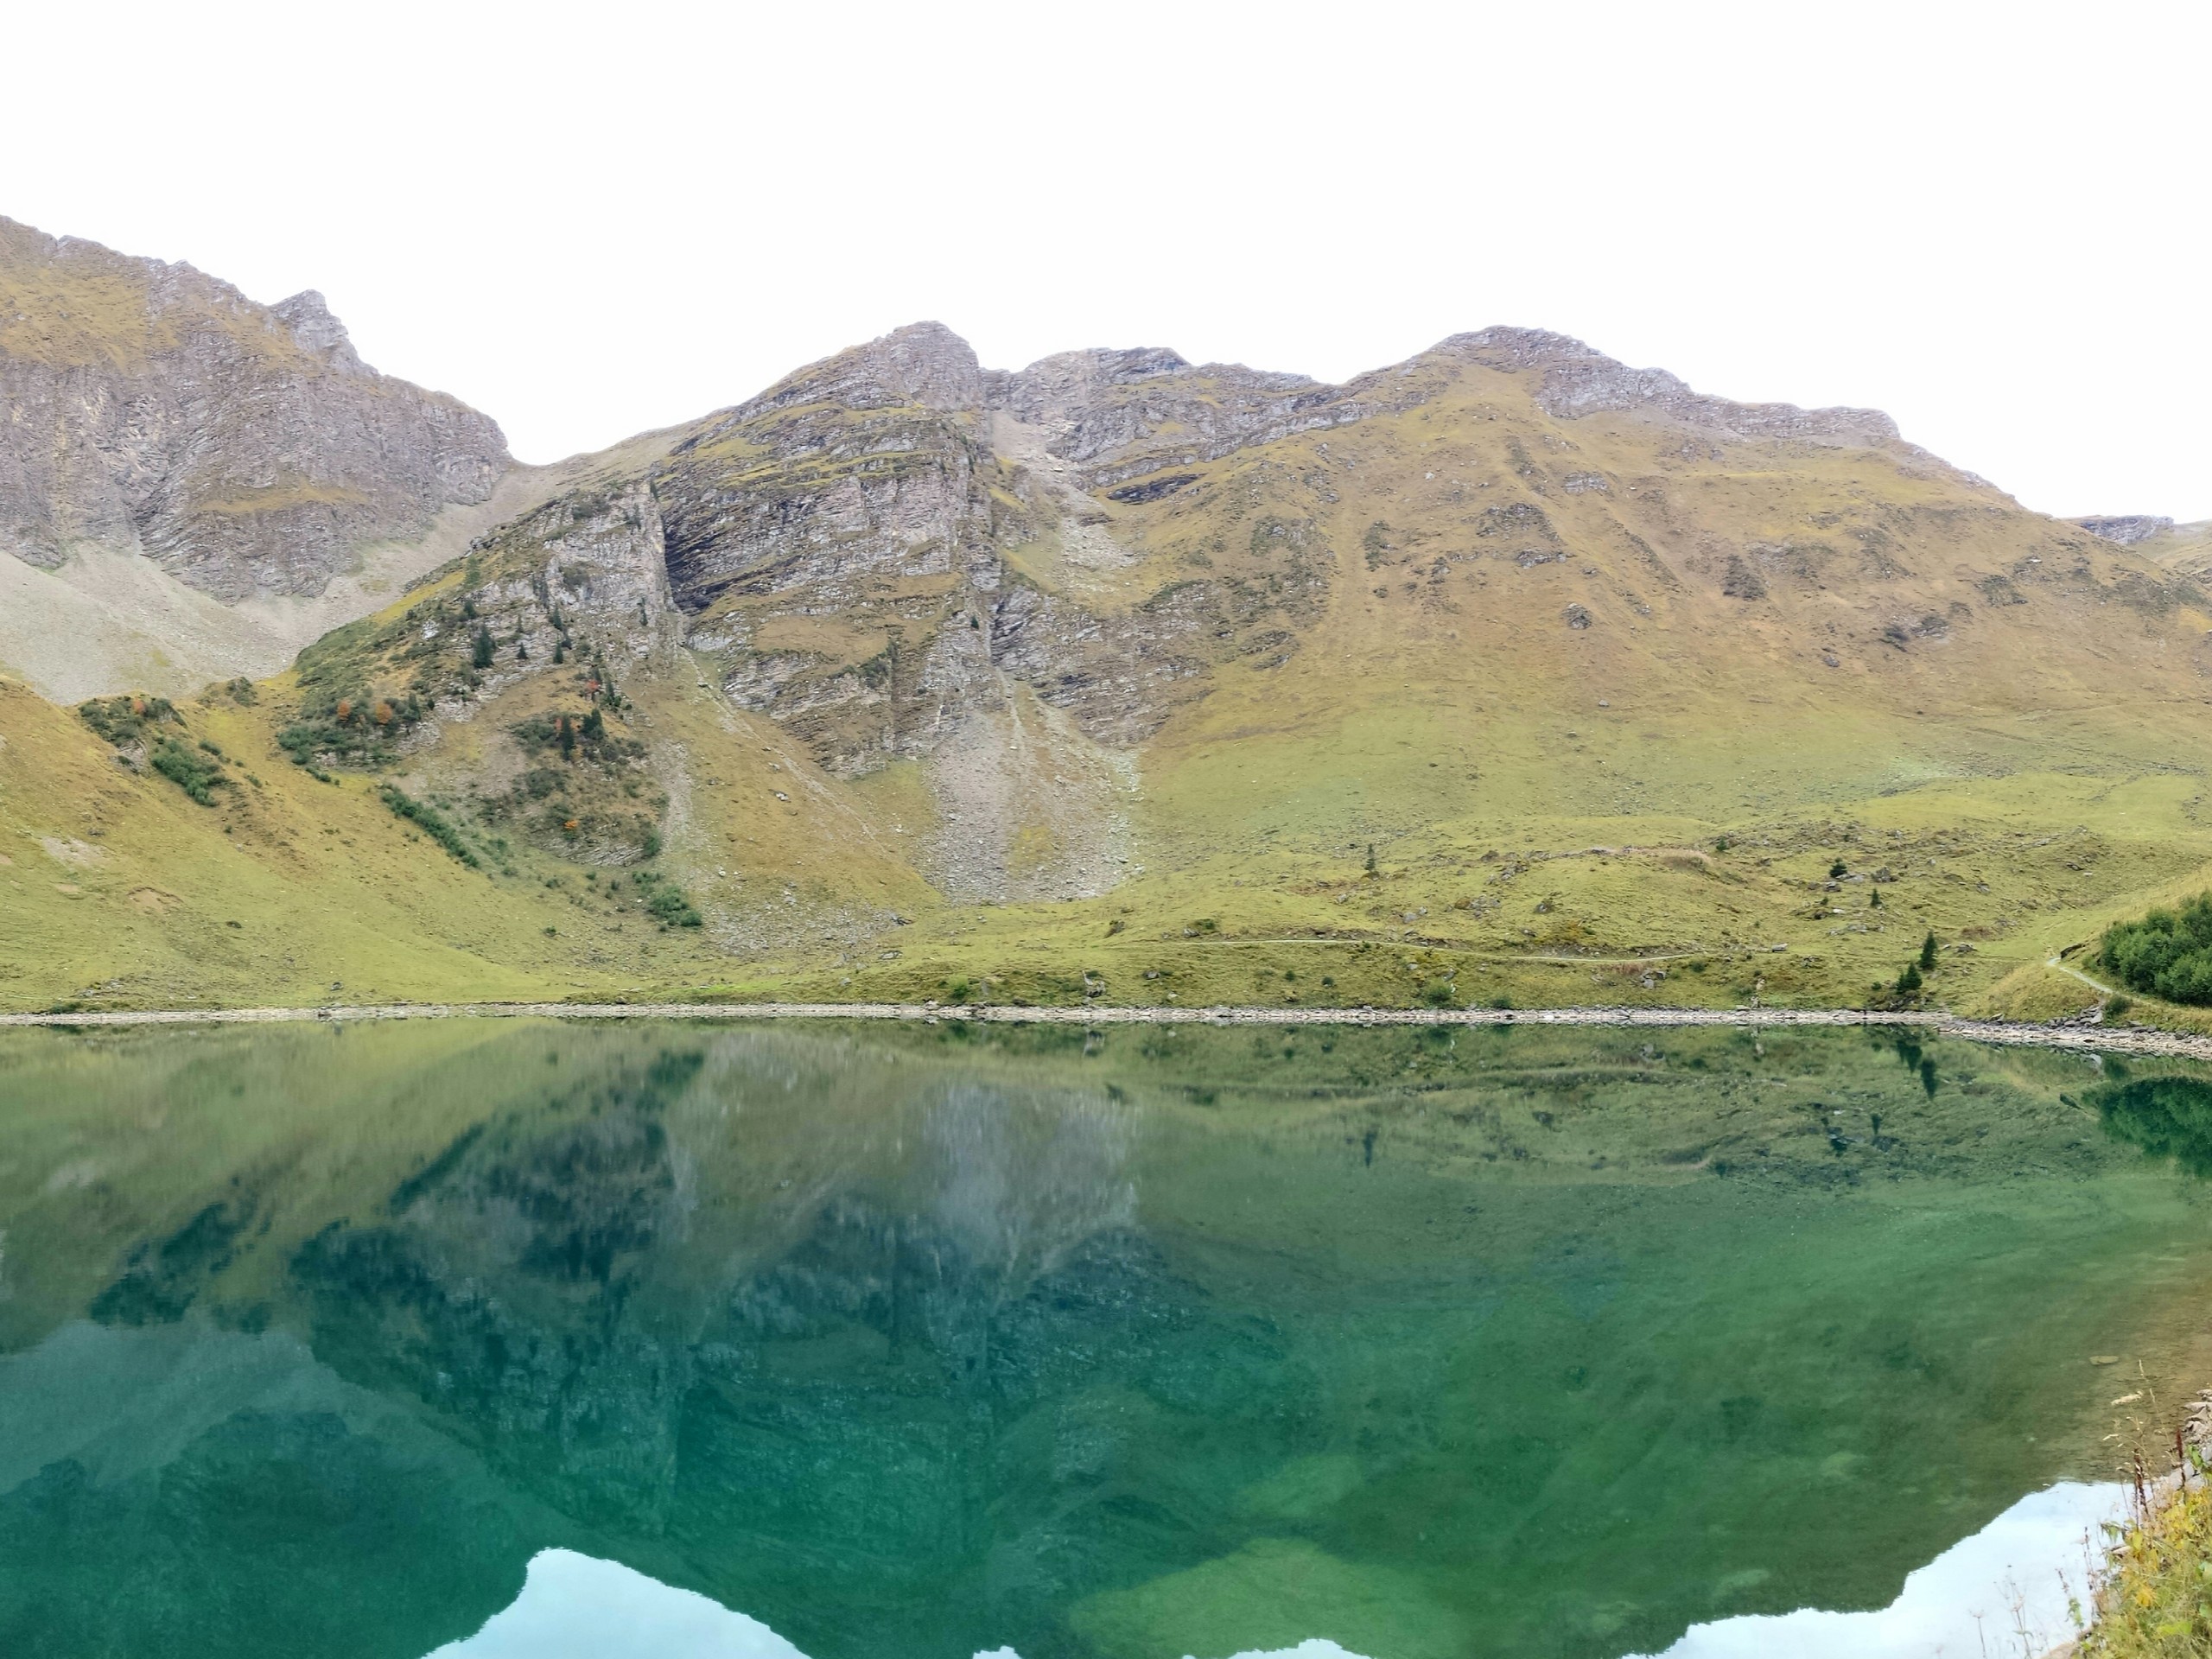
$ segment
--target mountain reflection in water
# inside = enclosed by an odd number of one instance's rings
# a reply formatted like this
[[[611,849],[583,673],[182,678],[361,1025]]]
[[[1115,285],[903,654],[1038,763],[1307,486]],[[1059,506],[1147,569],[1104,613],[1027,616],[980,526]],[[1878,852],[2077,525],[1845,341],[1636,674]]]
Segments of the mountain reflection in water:
[[[1736,1615],[1888,1605],[1907,1575],[2054,1478],[2102,1473],[2100,1353],[2178,1379],[2193,1288],[2212,1261],[2202,1191],[2171,1166],[2205,1084],[2179,1065],[2100,1077],[2080,1057],[1870,1041],[1863,1033],[1118,1030],[1107,1033],[454,1023],[386,1029],[8,1037],[0,1050],[0,1649],[32,1653],[422,1655],[498,1632],[540,1577],[656,1589],[812,1659],[1015,1651],[1024,1659],[1277,1651],[1317,1638],[1390,1659],[1482,1652],[1615,1659]]]

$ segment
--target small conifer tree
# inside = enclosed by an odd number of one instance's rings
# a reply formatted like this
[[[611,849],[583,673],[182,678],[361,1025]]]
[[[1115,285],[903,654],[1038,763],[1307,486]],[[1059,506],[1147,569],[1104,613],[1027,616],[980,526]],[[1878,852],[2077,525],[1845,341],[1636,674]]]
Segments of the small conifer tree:
[[[1937,966],[1937,940],[1932,931],[1928,933],[1919,953],[1918,966],[1923,972],[1931,971]]]
[[[563,761],[573,760],[576,741],[575,729],[564,714],[556,718],[556,738]]]
[[[476,635],[473,651],[473,665],[479,670],[487,669],[493,664],[495,651],[495,645],[487,625],[481,625]]]
[[[1367,845],[1364,869],[1365,875],[1371,877],[1379,875],[1379,868],[1373,842]]]
[[[1896,984],[1896,989],[1900,995],[1915,995],[1922,989],[1923,982],[1917,965],[1909,963],[1899,976]]]

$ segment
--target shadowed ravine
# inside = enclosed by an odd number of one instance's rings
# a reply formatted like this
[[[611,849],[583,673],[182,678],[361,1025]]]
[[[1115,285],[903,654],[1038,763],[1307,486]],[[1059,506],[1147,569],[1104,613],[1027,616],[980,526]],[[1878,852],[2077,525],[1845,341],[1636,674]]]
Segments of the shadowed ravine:
[[[2108,1474],[2114,1396],[2145,1387],[2177,1399],[2209,1370],[2199,1293],[2212,1256],[2202,1170],[2212,1085],[2185,1061],[1981,1047],[1915,1031],[762,1025],[448,1020],[352,1027],[0,1035],[0,1649],[27,1653],[426,1655],[514,1604],[532,1557],[552,1548],[619,1564],[757,1618],[812,1659],[1018,1650],[1024,1659],[1214,1658],[1324,1637],[1378,1659],[1485,1653],[1617,1659],[1731,1614],[1888,1605],[1910,1572],[2051,1481]]]

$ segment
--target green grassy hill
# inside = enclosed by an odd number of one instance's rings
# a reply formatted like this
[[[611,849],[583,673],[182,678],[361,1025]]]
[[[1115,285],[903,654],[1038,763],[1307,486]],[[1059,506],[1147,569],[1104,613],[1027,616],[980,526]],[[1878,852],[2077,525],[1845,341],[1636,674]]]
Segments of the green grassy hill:
[[[2212,881],[2203,797],[2212,605],[2186,566],[2038,515],[1899,439],[1879,415],[1724,404],[1553,336],[1491,330],[1339,388],[1147,353],[1083,353],[994,376],[944,331],[924,327],[841,355],[683,435],[569,468],[561,494],[499,526],[398,604],[311,647],[291,675],[194,700],[118,747],[81,714],[0,690],[0,1001],[12,1007],[652,994],[1110,1002],[1860,1004],[1938,936],[1929,995],[1952,1007],[2049,1016],[2094,1001],[2090,986],[2043,964],[2109,920]],[[163,741],[202,756],[222,752],[206,806],[158,764]]]

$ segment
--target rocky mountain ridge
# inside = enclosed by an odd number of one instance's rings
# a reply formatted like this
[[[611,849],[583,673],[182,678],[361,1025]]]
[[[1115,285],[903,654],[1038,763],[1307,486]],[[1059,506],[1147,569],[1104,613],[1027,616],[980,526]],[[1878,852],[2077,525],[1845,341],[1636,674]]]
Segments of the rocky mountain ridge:
[[[1079,351],[994,371],[948,328],[924,322],[833,355],[723,410],[552,470],[507,473],[437,565],[373,615],[329,632],[273,682],[179,703],[164,760],[200,790],[136,858],[162,867],[211,809],[208,871],[265,855],[267,880],[334,884],[390,938],[435,933],[441,995],[477,960],[578,987],[747,970],[839,993],[987,991],[1024,952],[1050,952],[1034,995],[1396,995],[1376,974],[1491,973],[1492,962],[1591,963],[1607,995],[1661,995],[1669,961],[1724,962],[1783,942],[1738,995],[1861,995],[1889,925],[1778,865],[1817,845],[1895,877],[1904,856],[1866,825],[1928,836],[1927,864],[1961,863],[1924,906],[1998,965],[2020,918],[2142,890],[2212,857],[2189,814],[2212,609],[2174,532],[2126,544],[2041,515],[1904,440],[1878,412],[1735,404],[1539,330],[1484,329],[1338,386],[1148,348]],[[95,798],[129,823],[183,785],[65,721],[0,753],[0,816],[39,847],[101,849],[67,803]],[[304,386],[375,386],[325,308],[306,298],[248,317]],[[227,961],[238,941],[200,934],[193,881],[159,874],[126,929],[142,953],[172,938]],[[1714,861],[1748,836],[1778,851],[1735,870]],[[2152,790],[2121,824],[2097,792]],[[53,904],[102,890],[73,874]],[[68,967],[73,984],[137,982]]]
[[[380,375],[362,362],[321,296],[310,291],[265,308],[189,266],[137,258],[0,220],[0,393],[11,416],[0,445],[0,548],[30,563],[52,569],[80,543],[137,550],[183,582],[222,601],[321,593],[362,543],[422,532],[443,506],[485,501],[512,462],[496,423],[452,399]]]
[[[149,686],[174,696],[238,673],[268,674],[327,628],[385,603],[404,582],[451,556],[467,536],[529,504],[533,469],[515,469],[496,423],[454,399],[380,374],[363,362],[321,296],[310,290],[268,307],[188,265],[137,257],[0,220],[0,663],[64,698]]]
[[[692,427],[651,464],[611,467],[474,543],[460,583],[406,611],[359,650],[309,653],[310,726],[344,703],[423,710],[408,752],[432,751],[440,725],[525,684],[577,682],[576,652],[645,675],[690,679],[794,739],[826,778],[850,785],[908,767],[928,823],[907,855],[949,897],[1001,902],[1101,897],[1134,869],[1145,745],[1232,677],[1273,674],[1313,645],[1332,612],[1415,594],[1416,615],[1521,603],[1490,591],[1501,560],[1518,587],[1563,588],[1548,627],[1656,645],[1717,604],[1732,627],[1795,634],[1808,666],[1948,646],[2066,570],[2096,588],[2088,548],[1903,440],[1878,412],[1730,404],[1554,334],[1503,327],[1452,338],[1408,362],[1338,387],[1149,350],[1066,353],[1017,372],[988,371],[950,329],[923,322],[833,356]],[[1830,450],[1959,498],[1932,512],[1840,503],[1808,521],[1828,535],[1721,537],[1673,501],[1662,467],[1718,481]],[[1486,432],[1496,476],[1457,478],[1415,518],[1329,524],[1376,460],[1355,448],[1363,428],[1408,420]],[[1928,584],[1923,556],[1959,539],[1966,512],[2048,546]],[[572,817],[564,805],[542,838],[620,862],[658,833],[633,812]],[[1573,432],[1614,418],[1643,474],[1581,465]],[[2113,592],[2139,608],[2171,609],[2194,592],[2132,569]]]

